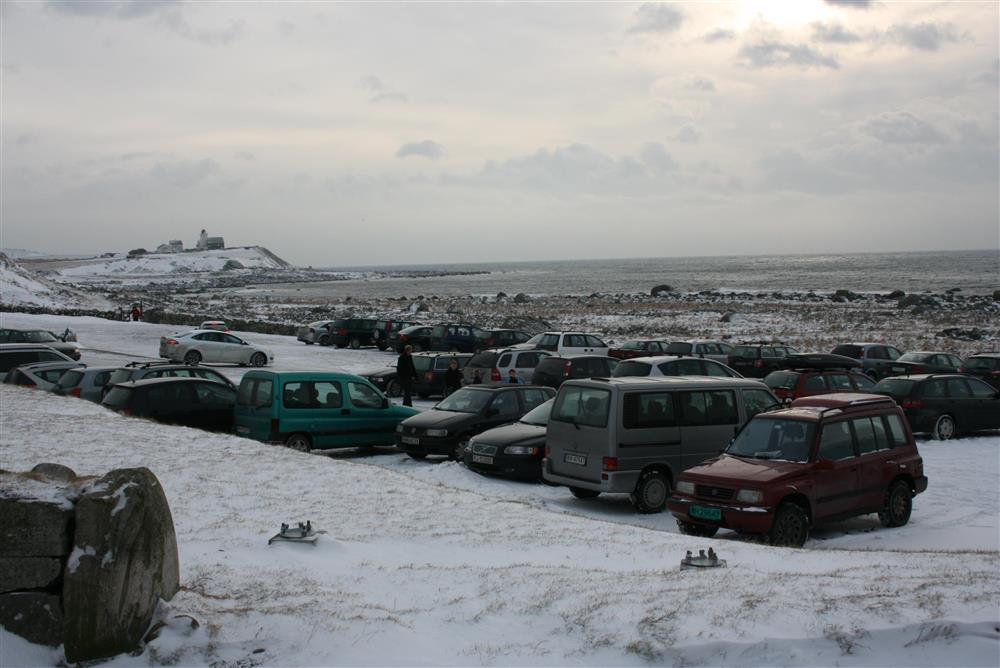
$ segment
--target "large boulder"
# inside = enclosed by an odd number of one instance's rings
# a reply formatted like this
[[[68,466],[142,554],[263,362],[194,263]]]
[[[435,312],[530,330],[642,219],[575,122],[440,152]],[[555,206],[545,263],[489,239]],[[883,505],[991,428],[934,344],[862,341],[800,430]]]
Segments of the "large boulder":
[[[55,557],[0,557],[0,592],[4,593],[14,591],[46,588],[58,579],[62,570],[62,560]]]
[[[65,616],[65,655],[68,662],[96,659],[133,650],[140,642],[152,619],[159,599],[169,600],[179,588],[179,566],[175,533],[167,500],[158,479],[146,468],[113,470],[93,484],[76,504],[74,544],[64,572],[63,605]]]
[[[63,637],[63,615],[59,595],[45,592],[17,592],[0,594],[0,623],[5,629],[34,643],[52,646],[61,645]]]
[[[14,473],[2,471],[0,475],[0,557],[60,557],[69,553],[73,506],[71,498],[75,494],[68,487],[47,481],[39,474]]]
[[[668,296],[674,292],[674,288],[667,284],[662,284],[656,286],[652,288],[650,292],[651,296],[655,297]]]

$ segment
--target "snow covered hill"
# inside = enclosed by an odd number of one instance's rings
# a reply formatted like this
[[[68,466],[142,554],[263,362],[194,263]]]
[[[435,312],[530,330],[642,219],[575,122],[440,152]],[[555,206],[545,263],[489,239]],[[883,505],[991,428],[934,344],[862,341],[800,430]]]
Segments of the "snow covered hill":
[[[83,308],[108,309],[112,307],[107,300],[97,295],[90,294],[62,285],[26,269],[4,254],[0,252],[0,305],[29,305],[53,308]]]
[[[281,269],[289,267],[288,263],[262,247],[254,246],[228,249],[156,254],[152,253],[133,258],[116,258],[99,261],[93,261],[59,269],[59,276],[69,279],[116,278],[128,276],[148,277],[245,269]]]

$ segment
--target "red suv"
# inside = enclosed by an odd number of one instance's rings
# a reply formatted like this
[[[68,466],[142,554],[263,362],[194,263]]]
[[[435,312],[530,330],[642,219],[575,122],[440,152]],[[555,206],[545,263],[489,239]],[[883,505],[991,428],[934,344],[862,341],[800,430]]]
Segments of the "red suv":
[[[780,400],[787,402],[808,396],[840,392],[866,392],[875,387],[875,383],[863,374],[844,370],[835,370],[787,369],[772,372],[765,377],[763,381]]]
[[[774,545],[801,546],[807,539],[810,526],[876,512],[884,527],[897,527],[909,522],[913,496],[926,490],[927,479],[911,432],[900,408],[890,398],[864,394],[832,394],[799,399],[786,409],[758,414],[741,430],[722,456],[685,471],[679,476],[668,505],[684,534],[711,537],[722,527],[749,534],[767,534]]]

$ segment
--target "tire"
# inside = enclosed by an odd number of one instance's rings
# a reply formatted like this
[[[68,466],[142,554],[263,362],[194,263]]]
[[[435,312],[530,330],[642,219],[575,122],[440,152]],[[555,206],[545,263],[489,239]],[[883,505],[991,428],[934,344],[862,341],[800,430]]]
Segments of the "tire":
[[[884,527],[898,527],[907,524],[912,511],[912,492],[908,483],[903,480],[895,480],[887,489],[884,507],[878,511],[879,520]]]
[[[407,452],[408,456],[415,460],[423,460],[427,457],[426,453]]]
[[[958,431],[957,424],[954,418],[947,414],[942,414],[936,420],[933,428],[932,435],[935,440],[949,440],[955,437]]]
[[[388,349],[388,344],[383,339],[379,339],[376,345],[377,345],[378,350],[383,351],[384,351]]]
[[[301,452],[308,452],[311,448],[312,445],[310,437],[306,434],[302,433],[294,433],[287,438],[285,442],[285,446],[293,450]]]
[[[639,513],[650,514],[662,512],[670,495],[671,487],[669,479],[664,473],[654,470],[648,470],[641,474],[634,491],[629,497]]]
[[[573,496],[579,499],[589,499],[596,498],[601,492],[577,487],[569,487],[570,490]]]
[[[257,352],[252,355],[250,359],[250,366],[259,368],[265,366],[267,362],[267,358],[265,354],[260,352]]]
[[[467,444],[468,440],[467,438],[462,438],[459,442],[454,449],[452,453],[448,458],[449,460],[462,462],[464,459],[464,450]]]
[[[184,356],[183,360],[186,365],[192,366],[196,366],[200,363],[202,359],[202,355],[197,351],[193,350],[187,352]]]
[[[310,341],[305,341],[303,342],[307,345],[313,345],[314,342]]]
[[[386,396],[393,398],[397,398],[402,396],[402,387],[400,382],[396,378],[389,381],[386,387]]]
[[[331,343],[331,338],[327,335],[322,335],[318,340],[318,344],[321,346],[329,346]]]
[[[769,536],[771,544],[776,546],[801,547],[807,539],[809,530],[808,519],[804,510],[798,505],[794,503],[785,503],[778,507]]]
[[[677,520],[677,524],[679,529],[683,534],[693,536],[709,538],[715,536],[719,529],[719,527],[708,525],[698,524]]]
[[[360,341],[356,336],[349,341],[349,346],[352,350],[356,350],[360,348],[362,343]]]

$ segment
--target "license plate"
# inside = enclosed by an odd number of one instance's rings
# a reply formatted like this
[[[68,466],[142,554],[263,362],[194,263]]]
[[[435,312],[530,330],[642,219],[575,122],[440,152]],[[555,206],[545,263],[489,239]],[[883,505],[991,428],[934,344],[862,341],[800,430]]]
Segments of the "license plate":
[[[402,443],[408,445],[420,445],[420,439],[416,437],[407,436],[403,436],[401,439]]]
[[[695,505],[689,506],[689,515],[694,518],[720,521],[722,518],[722,510],[718,508],[714,508]]]
[[[250,432],[250,428],[246,426],[245,426],[240,425],[236,426],[236,432],[242,434],[249,434]]]
[[[473,463],[493,464],[493,457],[473,454],[472,459]]]
[[[578,465],[585,466],[587,462],[587,457],[582,455],[566,453],[564,456],[564,462],[566,463]]]

